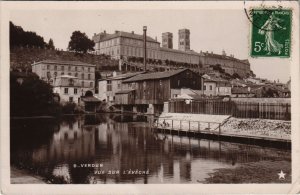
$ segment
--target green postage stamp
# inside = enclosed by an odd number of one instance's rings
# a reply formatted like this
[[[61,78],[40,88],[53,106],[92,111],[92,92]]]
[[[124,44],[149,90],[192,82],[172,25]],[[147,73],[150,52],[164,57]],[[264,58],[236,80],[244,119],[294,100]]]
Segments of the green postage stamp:
[[[291,26],[292,10],[284,9],[251,9],[252,21],[251,57],[290,57],[291,41]]]

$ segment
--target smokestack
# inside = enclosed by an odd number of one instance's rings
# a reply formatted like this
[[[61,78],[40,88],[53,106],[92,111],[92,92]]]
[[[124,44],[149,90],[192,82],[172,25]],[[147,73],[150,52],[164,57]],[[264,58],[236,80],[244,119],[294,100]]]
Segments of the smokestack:
[[[146,64],[147,53],[146,44],[146,39],[147,35],[146,37],[147,26],[143,26],[143,30],[144,44],[144,71],[148,70],[147,69]]]

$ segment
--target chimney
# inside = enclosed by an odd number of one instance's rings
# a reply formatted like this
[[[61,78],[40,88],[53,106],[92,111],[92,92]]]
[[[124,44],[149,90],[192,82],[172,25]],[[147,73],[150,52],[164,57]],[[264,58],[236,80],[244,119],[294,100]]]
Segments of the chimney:
[[[116,71],[113,71],[113,77],[117,76],[117,75]]]
[[[116,29],[115,34],[119,33],[118,29],[117,31]]]
[[[134,34],[134,31],[130,32],[133,34]]]
[[[106,30],[104,30],[104,34],[106,35]]]
[[[147,33],[146,35],[147,31],[147,26],[143,26],[143,33],[144,49],[143,47],[144,51],[144,59],[143,63],[144,67],[144,71],[147,71],[147,64],[146,66],[147,58],[147,40],[146,42],[147,38]]]

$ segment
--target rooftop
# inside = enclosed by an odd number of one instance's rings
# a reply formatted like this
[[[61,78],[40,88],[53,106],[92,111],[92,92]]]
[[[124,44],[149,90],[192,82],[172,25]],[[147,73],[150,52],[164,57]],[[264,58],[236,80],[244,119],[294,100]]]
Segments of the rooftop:
[[[179,70],[174,70],[162,72],[153,72],[149,73],[139,74],[131,78],[125,80],[124,82],[132,82],[146,80],[154,80],[159,79],[168,78],[172,76],[176,75],[184,71],[188,70],[190,69],[177,69]]]
[[[60,76],[55,77],[58,78],[70,78],[77,79],[78,77],[67,75],[62,75]]]
[[[42,64],[53,64],[68,65],[84,66],[97,66],[95,65],[86,63],[78,61],[71,61],[55,60],[45,60],[37,62],[36,62],[33,64],[31,65]]]
[[[93,96],[88,96],[86,97],[82,97],[81,100],[85,102],[101,102],[101,101]]]
[[[136,91],[132,89],[133,90],[126,90],[118,91],[114,94],[127,94],[131,92]]]
[[[134,72],[132,73],[128,73],[122,74],[107,78],[107,80],[121,80],[130,78],[139,74],[145,73],[143,72]]]
[[[115,31],[115,33],[113,34],[103,33],[103,32],[94,36],[93,39],[96,42],[104,41],[119,37],[124,37],[133,39],[142,40],[143,40],[143,35],[135,34],[133,31],[132,33],[121,31]],[[159,43],[158,41],[148,36],[147,35],[147,40],[148,42],[152,42]]]

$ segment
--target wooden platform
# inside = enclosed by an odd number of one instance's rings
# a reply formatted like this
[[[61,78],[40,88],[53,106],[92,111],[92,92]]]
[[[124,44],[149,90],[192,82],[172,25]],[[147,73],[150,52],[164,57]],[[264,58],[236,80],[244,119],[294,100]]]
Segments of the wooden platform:
[[[269,137],[255,136],[236,134],[222,133],[221,130],[216,131],[202,130],[199,131],[195,130],[191,130],[175,129],[158,127],[154,127],[154,131],[161,133],[163,133],[181,136],[195,137],[199,138],[217,140],[232,142],[241,143],[247,144],[264,146],[278,148],[286,149],[290,150],[291,148],[291,140],[276,138]]]

